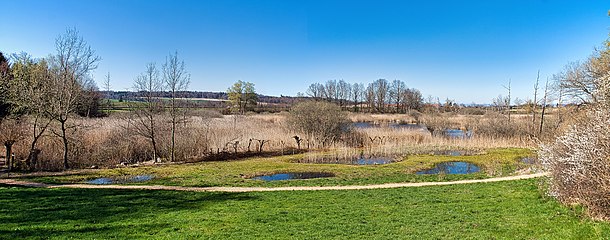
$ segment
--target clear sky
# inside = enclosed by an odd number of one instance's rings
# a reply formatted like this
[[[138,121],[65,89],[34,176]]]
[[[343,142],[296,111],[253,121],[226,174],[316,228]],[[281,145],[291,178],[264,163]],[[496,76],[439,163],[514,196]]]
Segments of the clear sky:
[[[391,0],[350,1],[322,0],[241,0],[186,1],[124,0],[18,0],[0,0],[0,51],[7,53],[26,52],[36,57],[44,57],[54,52],[54,39],[70,27],[75,27],[102,59],[93,75],[100,86],[104,75],[110,72],[112,89],[120,91],[130,88],[135,77],[144,70],[148,62],[163,63],[170,52],[178,51],[191,75],[191,90],[224,91],[236,80],[254,82],[258,92],[269,95],[294,95],[298,92],[304,92],[309,84],[333,79],[367,83],[380,78],[404,80],[409,87],[420,89],[425,96],[454,99],[463,103],[487,103],[500,94],[506,94],[502,86],[511,79],[514,96],[527,99],[539,69],[543,80],[560,71],[567,62],[584,59],[609,36],[610,19],[607,15],[610,2],[598,0],[481,0],[427,1]]]

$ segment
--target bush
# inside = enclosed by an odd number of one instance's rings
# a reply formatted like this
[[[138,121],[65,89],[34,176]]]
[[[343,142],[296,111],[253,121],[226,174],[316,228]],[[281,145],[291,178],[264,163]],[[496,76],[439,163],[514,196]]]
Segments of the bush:
[[[420,123],[424,124],[430,133],[434,136],[442,136],[445,130],[452,128],[455,124],[451,122],[447,116],[444,116],[438,113],[430,113],[430,114],[423,115],[425,116],[418,118],[420,119]]]
[[[540,155],[543,166],[550,172],[549,187],[549,194],[564,203],[571,204],[581,204],[586,207],[591,216],[603,219],[610,219],[610,112],[607,107],[602,107],[588,113],[587,120],[571,126],[565,134],[559,137],[551,144],[543,145]]]
[[[476,134],[492,138],[516,138],[525,137],[529,135],[528,129],[529,125],[529,121],[525,119],[513,118],[510,122],[506,116],[493,112],[491,112],[484,115],[484,116],[479,122],[473,123],[471,127],[476,131]]]
[[[300,102],[292,107],[287,120],[288,126],[297,132],[303,134],[310,139],[325,147],[340,140],[344,135],[349,132],[349,121],[346,113],[341,111],[340,107],[332,103],[321,101],[308,101],[304,102]]]

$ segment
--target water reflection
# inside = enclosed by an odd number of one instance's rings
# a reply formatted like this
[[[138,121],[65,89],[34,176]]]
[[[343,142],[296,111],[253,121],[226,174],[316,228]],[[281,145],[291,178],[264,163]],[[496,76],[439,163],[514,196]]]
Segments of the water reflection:
[[[473,135],[473,131],[471,130],[466,131],[459,129],[448,129],[444,131],[445,136],[449,137],[450,138],[471,138]]]
[[[320,172],[292,172],[288,173],[280,173],[269,175],[264,175],[251,178],[251,179],[255,180],[272,181],[289,180],[296,179],[302,179],[323,178],[332,177],[336,176],[332,173]]]
[[[438,164],[433,168],[416,172],[416,174],[420,175],[427,174],[464,174],[475,173],[480,171],[480,167],[474,164],[466,162],[444,162]]]
[[[131,183],[147,181],[151,180],[155,177],[152,175],[138,175],[134,176],[125,176],[109,178],[105,177],[103,178],[99,178],[88,181],[87,182],[87,183],[92,184],[102,185],[109,184],[116,184]]]

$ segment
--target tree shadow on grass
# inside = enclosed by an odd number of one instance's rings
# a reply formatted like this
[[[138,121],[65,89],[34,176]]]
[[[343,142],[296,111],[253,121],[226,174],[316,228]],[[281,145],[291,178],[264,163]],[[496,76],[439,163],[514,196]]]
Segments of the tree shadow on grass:
[[[248,193],[206,193],[146,190],[92,189],[48,189],[15,187],[9,188],[0,187],[0,239],[5,237],[9,239],[29,237],[80,236],[90,234],[101,236],[107,234],[114,235],[120,232],[125,232],[126,227],[131,234],[140,234],[170,227],[171,223],[164,220],[159,221],[155,215],[185,210],[205,212],[211,206],[228,201],[247,201],[257,199]]]

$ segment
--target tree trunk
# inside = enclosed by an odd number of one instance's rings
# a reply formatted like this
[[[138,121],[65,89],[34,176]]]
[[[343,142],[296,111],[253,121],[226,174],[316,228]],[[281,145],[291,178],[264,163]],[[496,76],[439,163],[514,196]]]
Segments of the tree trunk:
[[[540,122],[539,131],[539,137],[541,137],[543,132],[544,116],[545,116],[546,104],[544,104],[542,108],[541,118]]]
[[[171,124],[172,122],[171,137],[170,162],[174,162],[175,160],[175,132],[177,119],[176,106],[176,94],[175,89],[172,89],[171,111]]]
[[[171,162],[174,162],[175,160],[175,136],[176,122],[175,117],[172,121],[171,139]]]
[[[39,169],[38,168],[38,157],[41,151],[40,149],[31,149],[29,155],[28,154],[27,164],[30,171]]]
[[[537,78],[534,87],[534,97],[532,109],[532,131],[535,135],[536,121],[536,115],[537,101],[538,87],[540,74],[540,70],[538,70]]]
[[[151,142],[153,149],[153,160],[156,164],[158,156],[157,146],[154,136],[152,139],[151,137]]]
[[[547,103],[548,89],[548,78],[545,85],[544,98],[543,96],[542,110],[540,123],[539,132],[539,137],[542,137],[544,120],[545,112]]]
[[[13,164],[14,164],[12,160],[13,160],[11,156],[12,156],[12,146],[14,143],[14,141],[6,141],[4,144],[6,151],[6,158],[5,158],[7,166],[8,166],[8,170],[11,171],[12,169]]]
[[[60,121],[61,125],[62,135],[61,135],[63,143],[64,148],[63,151],[63,160],[64,170],[69,169],[68,158],[68,140],[66,130],[66,125],[65,127],[66,120],[62,120]]]
[[[48,121],[44,124],[39,127],[38,128],[38,123],[39,117],[37,116],[34,121],[33,130],[33,137],[32,141],[30,145],[30,149],[26,162],[29,169],[30,170],[35,170],[37,169],[37,165],[38,155],[39,155],[41,151],[40,149],[36,149],[37,141],[41,138],[48,127],[52,121],[52,120],[48,119]],[[37,133],[37,129],[39,129],[38,131]]]

